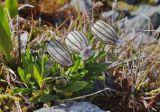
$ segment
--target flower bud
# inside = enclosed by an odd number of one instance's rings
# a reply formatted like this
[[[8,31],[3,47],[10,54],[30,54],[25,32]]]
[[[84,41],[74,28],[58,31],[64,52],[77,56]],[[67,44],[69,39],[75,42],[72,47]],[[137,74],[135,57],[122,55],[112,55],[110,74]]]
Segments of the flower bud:
[[[69,66],[73,64],[72,63],[70,55],[66,48],[58,41],[56,40],[54,41],[50,41],[46,43],[48,43],[47,48],[48,53],[49,53],[54,60],[58,63],[65,66]]]
[[[67,36],[65,40],[66,46],[73,51],[80,53],[80,56],[84,59],[88,59],[89,56],[92,55],[92,51],[90,50],[91,48],[92,47],[88,46],[88,41],[84,34],[80,32],[76,31],[71,31],[73,32],[70,32]]]
[[[120,44],[120,39],[118,39],[118,38],[115,31],[112,26],[111,26],[103,21],[99,20],[97,22],[92,25],[91,30],[94,36],[99,40],[103,42],[108,44],[115,45]]]

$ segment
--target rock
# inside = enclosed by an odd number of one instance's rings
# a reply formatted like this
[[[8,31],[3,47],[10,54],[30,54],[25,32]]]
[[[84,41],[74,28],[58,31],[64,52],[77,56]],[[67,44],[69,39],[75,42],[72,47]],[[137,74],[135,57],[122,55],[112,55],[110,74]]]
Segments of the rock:
[[[156,39],[160,39],[160,25],[155,32],[152,34],[154,35]]]
[[[160,26],[157,28],[158,32],[160,32]]]
[[[88,102],[69,102],[71,103],[62,104],[57,106],[44,108],[34,111],[35,112],[107,112],[100,109],[96,106]]]
[[[135,17],[134,16],[130,14],[130,11],[126,9],[127,10],[123,10],[123,13],[124,17],[131,18]]]
[[[136,11],[131,13],[131,15],[135,16],[134,17],[130,19],[126,19],[125,21],[118,22],[118,26],[120,30],[124,31],[126,33],[132,32],[133,30],[133,28],[135,32],[147,30],[149,26],[149,23],[150,21],[154,29],[157,29],[160,24],[159,17],[160,19],[160,6],[153,6],[143,5]]]
[[[131,12],[131,14],[137,16],[135,15],[146,14],[149,13],[146,11],[149,11],[153,13],[156,12],[158,12],[160,7],[147,5],[141,5],[138,9],[138,10]]]
[[[114,22],[119,15],[119,13],[115,11],[111,11],[113,10],[109,11],[103,12],[101,14],[101,18],[106,19],[112,19],[112,15],[113,16],[113,20]]]
[[[25,49],[27,45],[29,33],[26,31],[25,31],[21,34],[20,34],[21,48],[21,52],[24,53],[25,53]]]
[[[138,0],[129,0],[125,1],[129,4],[130,4],[134,5],[138,3]]]
[[[157,3],[158,6],[160,4],[160,0],[158,0]]]
[[[91,12],[92,6],[92,0],[71,0],[70,5],[74,7],[77,11],[85,12],[88,11],[86,12]]]

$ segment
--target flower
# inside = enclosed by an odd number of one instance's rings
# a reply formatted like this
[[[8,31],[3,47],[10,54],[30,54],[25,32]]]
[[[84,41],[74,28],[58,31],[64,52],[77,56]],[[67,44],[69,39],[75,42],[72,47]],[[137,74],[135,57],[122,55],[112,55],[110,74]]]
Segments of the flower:
[[[121,41],[120,40],[116,34],[116,33],[112,26],[111,26],[103,21],[99,20],[97,22],[92,25],[91,30],[94,36],[99,40],[103,42],[108,44],[115,45],[120,44]]]
[[[55,61],[60,64],[66,66],[71,66],[72,65],[72,61],[69,53],[67,50],[59,41],[55,40],[56,41],[49,41],[47,42],[48,46],[47,44],[47,50],[48,52]]]
[[[84,34],[78,31],[73,31],[69,33],[66,38],[65,41],[66,46],[73,51],[80,53],[80,55],[84,60],[89,58],[89,56],[91,56],[93,54],[91,50],[90,51],[91,47],[91,46],[88,45],[88,41]]]

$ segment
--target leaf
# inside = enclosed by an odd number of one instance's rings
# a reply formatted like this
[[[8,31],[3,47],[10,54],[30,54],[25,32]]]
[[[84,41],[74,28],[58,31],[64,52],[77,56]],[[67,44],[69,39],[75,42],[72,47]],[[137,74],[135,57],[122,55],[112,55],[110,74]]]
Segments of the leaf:
[[[32,63],[33,62],[32,57],[32,56],[31,52],[29,48],[27,48],[25,54],[25,61],[29,62],[27,63]]]
[[[1,21],[0,22],[6,32],[8,36],[11,36],[10,26],[9,25],[8,19],[6,15],[4,10],[0,4],[0,19]]]
[[[44,72],[45,65],[44,62],[44,57],[42,57],[41,60],[41,73],[43,76]]]
[[[53,100],[58,99],[59,99],[59,96],[57,95],[46,94],[44,95],[39,98],[39,102],[46,103]]]
[[[37,65],[35,65],[33,66],[34,70],[34,77],[36,80],[40,88],[42,85],[42,74],[41,76],[40,71]]]
[[[18,5],[17,0],[6,0],[5,2],[5,6],[4,7],[8,9],[9,13],[11,18],[15,17],[18,13]]]
[[[18,70],[18,74],[20,78],[23,82],[27,82],[26,81],[24,72],[19,66],[17,72]]]
[[[43,55],[41,59],[41,73],[43,76],[45,69],[44,71],[45,67],[45,63],[47,62],[48,58],[46,55]]]
[[[17,88],[19,87],[15,88],[12,90],[13,94],[19,93],[25,95],[31,94],[32,93],[32,89],[30,88]]]
[[[86,69],[87,69],[89,74],[94,75],[98,75],[105,71],[107,69],[108,65],[109,64],[101,63],[89,63],[91,64],[86,64]]]
[[[86,61],[89,62],[94,62],[99,59],[100,60],[104,57],[106,56],[106,52],[102,51],[95,51],[94,55]]]
[[[62,90],[64,90],[66,92],[76,92],[84,89],[88,84],[88,82],[84,81],[76,81],[72,83]]]
[[[25,66],[25,73],[30,74],[34,74],[34,70],[33,65],[35,64],[29,63],[26,65]]]
[[[4,54],[6,57],[7,61],[11,61],[11,58],[10,53],[12,49],[13,45],[12,46],[11,34],[9,25],[7,17],[6,17],[4,9],[3,10],[2,6],[0,6],[0,49]]]
[[[31,78],[31,74],[27,74],[26,77],[26,81],[29,82]]]
[[[76,60],[76,61],[74,65],[71,70],[71,73],[73,73],[77,71],[79,69],[80,65],[80,59]]]

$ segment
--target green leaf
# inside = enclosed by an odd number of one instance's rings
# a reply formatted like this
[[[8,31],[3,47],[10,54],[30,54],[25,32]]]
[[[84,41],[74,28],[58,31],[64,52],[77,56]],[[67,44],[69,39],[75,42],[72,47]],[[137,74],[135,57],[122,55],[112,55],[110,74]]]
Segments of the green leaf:
[[[10,26],[9,25],[9,21],[5,12],[1,5],[0,6],[0,19],[1,21],[0,22],[3,27],[3,28],[6,32],[8,36],[11,36]]]
[[[86,69],[87,69],[89,74],[92,75],[98,75],[105,71],[107,69],[108,65],[109,64],[101,63],[89,63],[91,64],[86,64]]]
[[[45,64],[48,58],[46,55],[43,55],[41,59],[41,73],[43,76],[45,69],[44,71],[45,67]]]
[[[26,81],[24,72],[19,66],[17,72],[18,70],[18,74],[20,78],[23,82],[27,82]]]
[[[62,90],[64,90],[66,92],[76,92],[84,89],[88,84],[88,82],[84,81],[76,81],[72,83]]]
[[[31,74],[27,74],[26,77],[26,81],[29,82],[31,78]]]
[[[0,49],[4,54],[8,62],[9,61],[10,63],[11,59],[10,53],[11,51],[13,46],[12,43],[11,37],[11,33],[8,21],[8,19],[3,8],[2,7],[1,5],[0,7]]]
[[[56,99],[59,99],[59,96],[57,95],[46,94],[44,95],[39,98],[39,102],[46,103],[50,101],[52,101]]]
[[[71,70],[71,73],[77,72],[78,68],[79,70],[80,64],[80,59],[76,60],[76,61],[74,65]]]
[[[6,0],[5,2],[5,6],[4,6],[7,10],[8,8],[9,13],[11,18],[15,17],[18,13],[18,5],[17,0]]]
[[[95,51],[94,55],[86,61],[89,62],[95,62],[96,60],[100,60],[104,57],[106,56],[106,52],[102,51]]]
[[[34,67],[33,69],[34,64],[33,63],[29,63],[25,65],[24,64],[25,69],[25,73],[30,74],[34,74]]]
[[[35,65],[33,66],[34,70],[34,77],[36,80],[40,88],[42,85],[42,74],[41,76],[40,71],[37,65]]]
[[[12,90],[13,94],[20,93],[20,94],[27,95],[32,93],[32,89],[30,88],[15,88]]]

